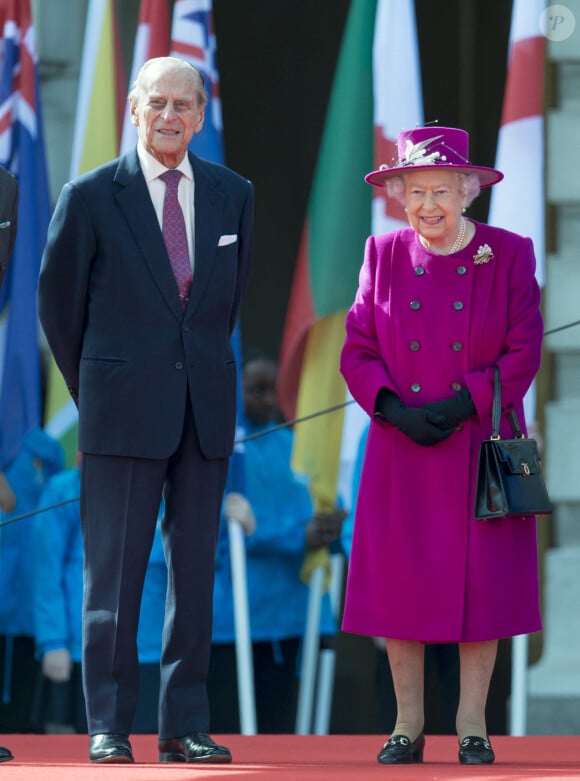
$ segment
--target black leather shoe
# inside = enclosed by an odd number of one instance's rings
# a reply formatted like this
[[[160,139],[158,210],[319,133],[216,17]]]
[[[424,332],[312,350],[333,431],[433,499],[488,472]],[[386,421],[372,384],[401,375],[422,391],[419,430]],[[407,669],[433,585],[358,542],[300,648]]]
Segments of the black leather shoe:
[[[198,731],[184,737],[161,740],[158,741],[159,757],[159,762],[218,763],[229,763],[233,760],[229,749],[214,742],[207,732]]]
[[[134,759],[130,742],[128,736],[122,734],[110,733],[91,735],[89,746],[89,758],[91,762],[106,763],[133,763]]]
[[[493,763],[495,759],[495,755],[491,746],[488,740],[484,738],[476,736],[469,736],[460,741],[459,756],[459,762],[462,764],[489,764]]]
[[[0,762],[4,762],[12,760],[14,758],[10,750],[7,748],[0,746]]]
[[[396,764],[419,763],[423,763],[423,754],[425,743],[425,736],[422,731],[413,742],[407,737],[403,735],[393,735],[383,746],[377,757],[378,762],[382,764]]]

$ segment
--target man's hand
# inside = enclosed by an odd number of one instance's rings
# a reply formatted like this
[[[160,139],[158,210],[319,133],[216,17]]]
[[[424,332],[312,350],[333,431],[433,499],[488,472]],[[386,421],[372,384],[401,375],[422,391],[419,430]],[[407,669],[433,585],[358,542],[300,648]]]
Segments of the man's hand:
[[[226,494],[224,502],[224,511],[225,517],[229,520],[237,520],[242,526],[246,535],[250,535],[255,531],[256,521],[252,508],[248,500],[241,493],[234,492]]]
[[[56,649],[45,653],[42,658],[42,671],[45,677],[55,683],[64,683],[70,680],[73,663],[69,651],[64,649]]]

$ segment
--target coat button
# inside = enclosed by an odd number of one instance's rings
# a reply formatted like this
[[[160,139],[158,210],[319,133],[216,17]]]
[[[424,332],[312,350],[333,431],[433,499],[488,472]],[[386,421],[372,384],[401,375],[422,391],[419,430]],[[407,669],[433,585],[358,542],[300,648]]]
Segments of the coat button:
[[[410,302],[410,308],[413,310],[419,310],[421,305],[419,301],[417,301],[415,300]]]
[[[420,348],[420,343],[417,341],[412,341],[409,343],[409,347],[411,351],[418,351]]]
[[[456,352],[460,352],[463,348],[463,346],[461,342],[454,342],[452,345],[452,350]]]
[[[421,385],[417,383],[413,383],[411,386],[411,390],[413,393],[417,393],[421,391]]]
[[[414,271],[415,275],[420,276],[424,275],[425,271],[425,269],[421,266],[417,266],[419,267],[415,267]]]
[[[461,311],[464,307],[464,305],[462,301],[455,301],[453,305],[454,310],[459,311]]]
[[[451,382],[451,389],[456,392],[457,392],[462,389],[461,383],[457,382],[453,382],[452,384]]]
[[[175,363],[175,368],[179,370],[183,369],[183,363],[179,361]]]
[[[457,269],[457,274],[461,276],[466,274],[467,270],[466,266],[462,265],[460,265]]]

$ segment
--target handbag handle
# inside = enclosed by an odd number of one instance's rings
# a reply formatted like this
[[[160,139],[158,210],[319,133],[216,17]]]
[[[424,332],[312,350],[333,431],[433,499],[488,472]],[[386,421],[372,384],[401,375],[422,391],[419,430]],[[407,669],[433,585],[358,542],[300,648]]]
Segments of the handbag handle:
[[[494,390],[492,410],[492,429],[491,440],[500,440],[501,400],[501,378],[499,369],[496,365],[494,368]],[[518,419],[517,414],[512,408],[507,415],[513,430],[516,439],[525,438]]]

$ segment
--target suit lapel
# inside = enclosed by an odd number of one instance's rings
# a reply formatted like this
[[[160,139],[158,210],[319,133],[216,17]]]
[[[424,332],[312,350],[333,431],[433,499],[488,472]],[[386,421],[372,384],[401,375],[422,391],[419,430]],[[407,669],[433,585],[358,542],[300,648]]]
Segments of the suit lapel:
[[[224,197],[219,182],[213,174],[212,169],[206,162],[191,153],[190,157],[195,181],[195,194],[194,198],[195,214],[195,265],[189,303],[185,312],[190,316],[201,301],[214,264],[223,216]]]
[[[120,159],[114,181],[122,187],[117,194],[117,203],[127,222],[149,270],[159,289],[176,316],[181,319],[183,315],[178,296],[174,277],[163,237],[144,177],[139,164],[136,148]]]
[[[183,317],[173,274],[163,238],[144,177],[140,168],[136,148],[120,159],[114,181],[121,186],[117,196],[117,202],[132,232],[148,268],[157,285],[178,319]],[[219,181],[213,174],[211,166],[191,153],[190,156],[195,182],[195,266],[190,298],[185,315],[191,315],[202,299],[213,266],[221,228],[224,198]],[[164,257],[165,262],[160,262],[160,257]]]

